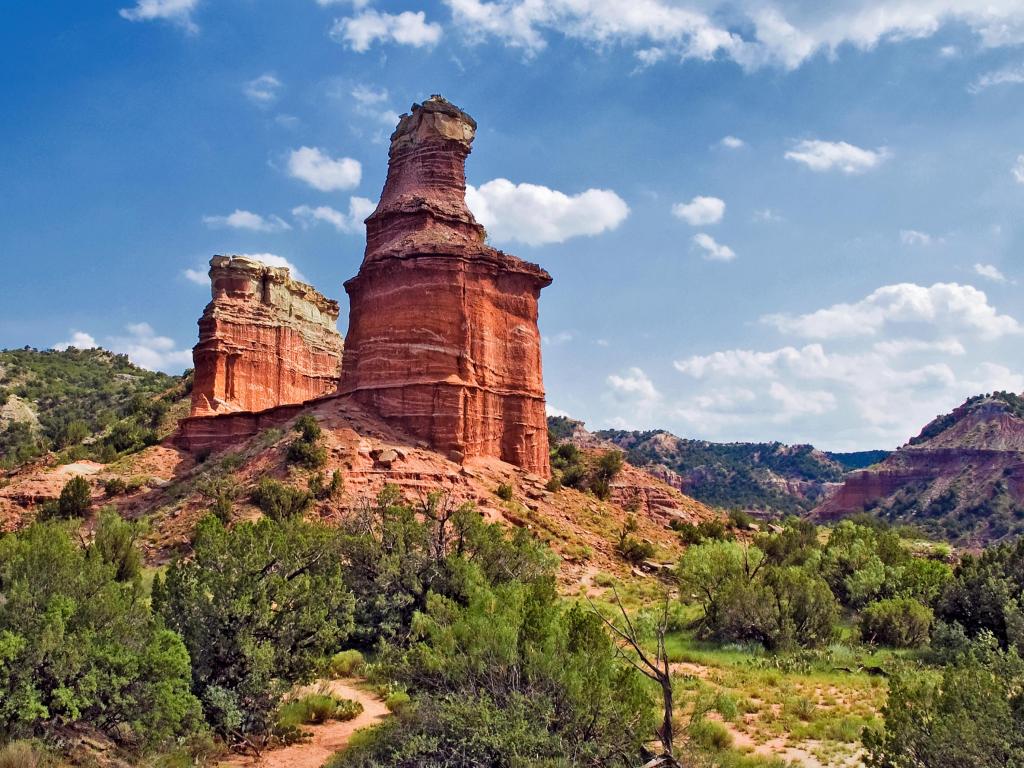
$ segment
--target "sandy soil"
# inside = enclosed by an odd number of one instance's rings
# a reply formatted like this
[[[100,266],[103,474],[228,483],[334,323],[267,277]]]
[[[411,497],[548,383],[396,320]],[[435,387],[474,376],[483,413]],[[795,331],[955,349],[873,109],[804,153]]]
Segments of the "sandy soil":
[[[320,725],[303,726],[312,735],[308,741],[269,751],[258,758],[250,756],[235,756],[219,764],[219,768],[321,768],[328,759],[346,746],[353,733],[380,721],[389,713],[383,701],[372,694],[354,685],[352,681],[333,680],[326,686],[331,693],[339,697],[359,701],[365,710],[357,717],[349,721],[333,721]],[[320,690],[322,686],[310,686],[309,692]]]

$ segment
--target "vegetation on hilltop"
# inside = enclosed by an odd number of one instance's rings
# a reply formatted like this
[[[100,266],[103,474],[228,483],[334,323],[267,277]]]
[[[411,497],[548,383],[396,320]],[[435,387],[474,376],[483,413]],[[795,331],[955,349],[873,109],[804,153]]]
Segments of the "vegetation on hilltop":
[[[50,451],[60,451],[67,461],[87,458],[108,461],[156,442],[168,432],[173,419],[172,409],[188,395],[191,379],[142,369],[132,364],[125,355],[117,355],[101,349],[53,351],[26,348],[0,351],[0,407],[17,402],[22,408],[9,408],[10,416],[0,423],[0,468],[14,467]]]
[[[970,414],[978,406],[989,403],[994,403],[1011,416],[1024,421],[1024,398],[1014,393],[1005,391],[997,391],[990,394],[980,394],[969,398],[960,406],[949,413],[938,416],[923,428],[920,434],[910,439],[908,444],[914,446],[923,444],[946,431]]]
[[[594,435],[610,441],[624,450],[629,461],[636,466],[661,465],[682,476],[687,494],[704,503],[729,509],[750,509],[786,513],[797,513],[810,510],[821,497],[824,483],[840,481],[845,470],[842,465],[808,445],[787,446],[781,443],[714,443],[705,441],[682,439],[662,430],[641,432],[604,429]]]

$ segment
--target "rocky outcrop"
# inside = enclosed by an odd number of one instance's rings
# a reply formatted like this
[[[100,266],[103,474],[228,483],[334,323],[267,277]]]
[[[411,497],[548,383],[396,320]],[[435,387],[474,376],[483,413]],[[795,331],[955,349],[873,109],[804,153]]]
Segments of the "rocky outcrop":
[[[210,263],[212,298],[199,321],[199,341],[193,351],[195,373],[190,416],[194,417],[233,412],[257,412],[286,404],[301,403],[336,391],[343,343],[336,327],[340,307],[308,285],[293,279],[287,268],[271,267],[247,257],[215,256]]]
[[[1006,392],[971,398],[955,410],[932,421],[916,437],[874,467],[848,474],[841,486],[813,511],[816,519],[833,520],[855,512],[870,511],[893,520],[913,522],[967,543],[982,543],[1024,531],[1024,399]]]
[[[549,474],[545,405],[537,315],[539,292],[552,281],[546,270],[485,245],[485,232],[465,204],[465,164],[476,129],[475,120],[437,95],[403,116],[391,138],[388,174],[380,202],[367,221],[367,246],[359,274],[344,284],[351,304],[340,391],[400,428],[454,458],[495,457],[541,475]]]

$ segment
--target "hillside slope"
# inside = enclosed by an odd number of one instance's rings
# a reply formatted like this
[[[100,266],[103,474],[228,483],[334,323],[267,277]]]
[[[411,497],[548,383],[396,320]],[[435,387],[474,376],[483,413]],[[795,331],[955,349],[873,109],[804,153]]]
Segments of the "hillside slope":
[[[780,513],[798,513],[809,510],[822,498],[830,485],[841,481],[845,471],[843,464],[809,445],[787,445],[780,443],[715,443],[681,438],[662,430],[642,432],[635,431],[605,430],[596,432],[595,436],[624,450],[630,462],[647,470],[702,502],[717,506]]]
[[[111,461],[118,456],[156,443],[173,429],[178,418],[186,412],[187,381],[181,377],[145,370],[132,364],[125,355],[119,355],[100,349],[53,351],[24,348],[0,351],[0,468],[10,469],[52,451],[59,452],[63,461],[90,458]]]
[[[565,585],[586,584],[599,572],[625,572],[633,567],[615,548],[630,515],[639,524],[635,535],[652,544],[652,561],[672,565],[682,552],[681,541],[669,524],[717,518],[720,514],[628,463],[612,479],[605,499],[573,488],[552,488],[543,478],[496,459],[479,459],[455,462],[380,420],[344,396],[333,396],[303,406],[272,409],[261,413],[261,431],[210,455],[192,455],[175,446],[172,439],[134,452],[125,452],[112,461],[71,460],[51,454],[46,461],[28,462],[0,481],[0,531],[19,528],[34,520],[42,505],[58,496],[63,485],[76,474],[86,478],[92,491],[92,509],[113,505],[124,517],[148,521],[144,555],[148,564],[160,564],[187,545],[196,521],[210,510],[218,496],[227,498],[230,520],[250,519],[261,514],[252,493],[266,477],[304,492],[316,474],[329,479],[337,469],[342,485],[338,493],[312,502],[306,516],[335,524],[364,506],[388,484],[397,486],[403,496],[417,505],[435,490],[446,494],[451,504],[473,502],[488,520],[528,529],[562,558],[561,577]],[[314,471],[289,462],[289,446],[297,437],[291,428],[300,415],[314,416],[321,428],[326,463]],[[238,413],[213,418],[229,425]]]
[[[1024,532],[1024,398],[1012,393],[997,392],[973,397],[949,413],[937,417],[905,445],[873,468],[851,473],[840,488],[813,511],[816,517],[827,520],[863,510],[892,521],[915,523],[932,532],[961,543],[976,544],[999,540]]]

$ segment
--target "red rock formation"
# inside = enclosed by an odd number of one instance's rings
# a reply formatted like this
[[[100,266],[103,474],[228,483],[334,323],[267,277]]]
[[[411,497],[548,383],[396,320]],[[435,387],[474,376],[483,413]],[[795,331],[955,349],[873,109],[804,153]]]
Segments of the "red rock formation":
[[[343,343],[336,329],[339,307],[310,286],[292,279],[288,269],[271,267],[245,257],[215,256],[211,261],[212,298],[199,322],[200,338],[193,351],[195,374],[190,415],[194,417],[237,411],[255,412],[286,404],[304,402],[336,391]]]
[[[477,126],[472,118],[437,95],[402,117],[391,139],[388,175],[378,208],[367,220],[367,247],[359,274],[344,284],[350,298],[350,318],[340,389],[379,415],[454,457],[495,457],[542,475],[549,474],[547,431],[537,315],[539,292],[552,281],[545,270],[485,245],[485,233],[465,204],[465,164]]]

